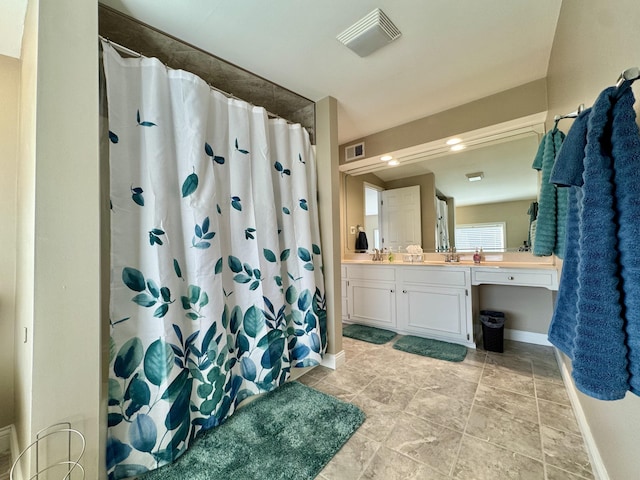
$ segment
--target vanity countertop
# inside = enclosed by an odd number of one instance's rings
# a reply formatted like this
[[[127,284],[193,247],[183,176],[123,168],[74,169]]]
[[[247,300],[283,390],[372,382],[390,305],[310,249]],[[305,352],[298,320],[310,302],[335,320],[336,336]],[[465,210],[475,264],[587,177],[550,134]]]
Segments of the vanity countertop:
[[[370,265],[405,266],[424,266],[435,267],[458,268],[462,267],[467,268],[493,268],[497,269],[504,268],[524,268],[528,269],[557,270],[559,267],[551,263],[515,262],[509,261],[490,261],[478,263],[463,261],[447,263],[442,260],[438,261],[427,260],[422,262],[409,262],[397,261],[389,262],[388,260],[380,261],[375,261],[368,259],[342,259],[341,264]]]

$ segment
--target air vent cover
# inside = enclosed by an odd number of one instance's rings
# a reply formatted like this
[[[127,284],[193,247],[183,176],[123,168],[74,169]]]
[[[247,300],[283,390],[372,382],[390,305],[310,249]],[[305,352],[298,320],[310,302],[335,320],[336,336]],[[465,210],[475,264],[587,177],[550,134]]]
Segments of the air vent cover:
[[[345,161],[347,162],[357,160],[365,157],[364,142],[345,147]]]
[[[401,32],[386,15],[381,9],[375,9],[363,18],[337,36],[338,40],[361,57],[367,56],[401,36]]]

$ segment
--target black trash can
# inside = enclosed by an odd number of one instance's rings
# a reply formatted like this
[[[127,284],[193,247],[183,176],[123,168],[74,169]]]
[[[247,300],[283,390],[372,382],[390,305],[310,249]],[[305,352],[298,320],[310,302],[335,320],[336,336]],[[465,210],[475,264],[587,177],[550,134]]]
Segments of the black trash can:
[[[483,310],[480,313],[480,319],[482,324],[483,338],[483,345],[485,350],[489,351],[502,353],[504,349],[503,346],[504,332],[505,316],[504,312]]]

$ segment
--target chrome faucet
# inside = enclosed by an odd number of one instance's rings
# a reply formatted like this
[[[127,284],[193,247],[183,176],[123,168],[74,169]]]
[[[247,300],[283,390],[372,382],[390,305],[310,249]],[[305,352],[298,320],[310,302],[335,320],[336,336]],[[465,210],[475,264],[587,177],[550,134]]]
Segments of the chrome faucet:
[[[452,262],[456,263],[460,261],[460,256],[456,252],[456,248],[454,247],[449,247],[446,254],[445,255],[445,260],[443,260],[447,263],[451,263]]]
[[[375,250],[374,248],[374,252],[372,256],[372,261],[381,261],[384,259],[380,250],[376,248]]]

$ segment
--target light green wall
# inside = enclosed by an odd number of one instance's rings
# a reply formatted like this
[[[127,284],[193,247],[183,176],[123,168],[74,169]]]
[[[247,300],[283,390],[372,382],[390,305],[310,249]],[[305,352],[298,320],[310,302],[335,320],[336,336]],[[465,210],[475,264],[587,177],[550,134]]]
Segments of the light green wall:
[[[640,30],[638,26],[640,11],[637,0],[617,0],[611,3],[598,0],[563,0],[548,70],[549,113],[547,119],[547,127],[552,126],[554,115],[567,113],[575,110],[580,103],[590,107],[603,89],[614,84],[621,72],[640,63]],[[599,401],[578,392],[578,397],[609,478],[613,480],[637,478],[640,470],[640,457],[638,453],[638,427],[640,423],[640,397],[629,393],[624,400],[609,402]],[[564,132],[570,127],[570,121],[564,120],[559,125]],[[570,367],[570,361],[565,358],[565,364]],[[637,96],[638,84],[634,88]]]
[[[0,55],[0,98],[2,98],[2,107],[0,111],[0,189],[0,217],[3,226],[0,230],[0,299],[0,406],[0,428],[14,422],[14,340],[16,263],[17,193],[17,167],[20,71],[20,62],[16,59]]]

